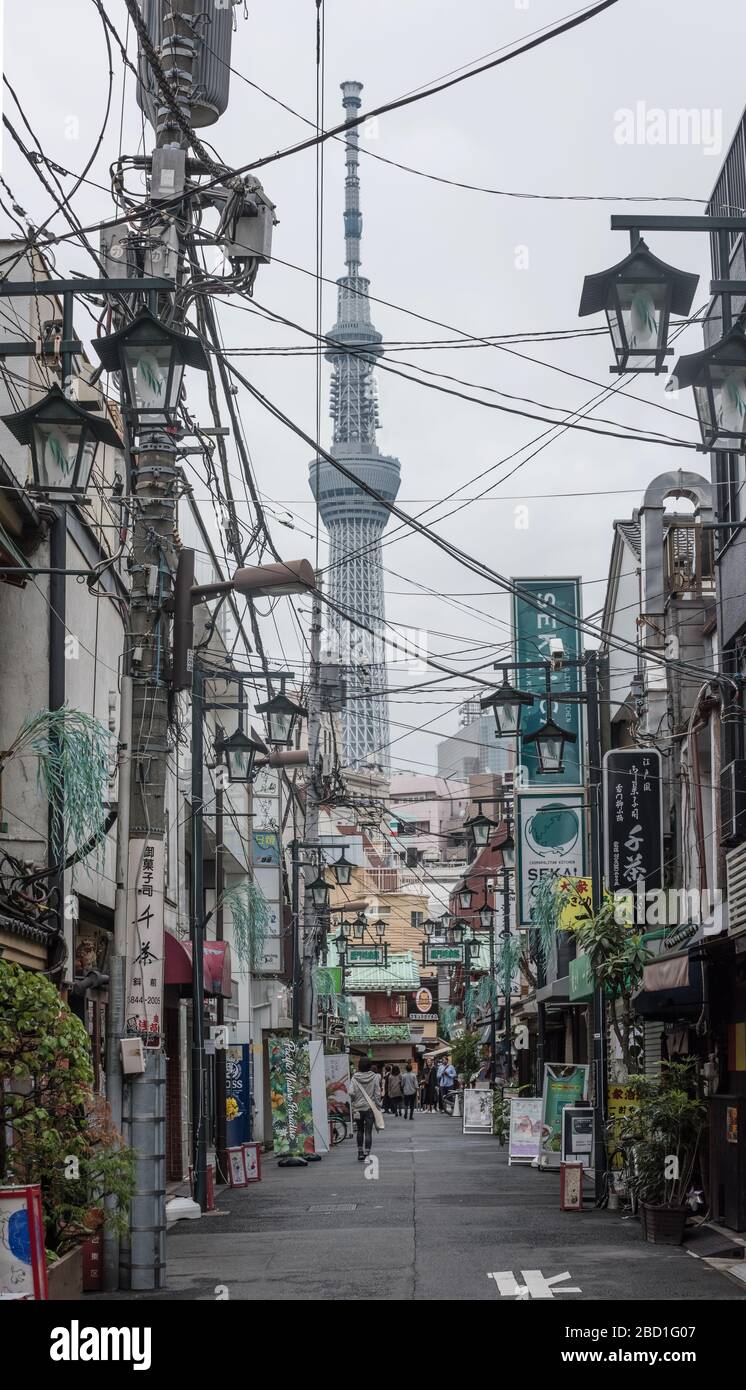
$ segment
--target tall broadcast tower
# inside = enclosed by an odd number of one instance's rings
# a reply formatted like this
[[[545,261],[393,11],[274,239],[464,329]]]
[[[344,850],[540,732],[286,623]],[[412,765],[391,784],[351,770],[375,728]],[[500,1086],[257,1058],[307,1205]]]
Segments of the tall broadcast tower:
[[[338,644],[339,660],[347,686],[347,700],[342,716],[344,765],[351,767],[366,767],[389,771],[389,728],[386,683],[384,632],[385,605],[380,542],[390,513],[336,470],[331,464],[322,459],[310,463],[310,483],[330,539],[328,595],[335,606],[372,629],[375,636],[335,613],[333,606],[328,610],[331,635]],[[339,278],[337,322],[328,335],[332,341],[325,354],[332,367],[330,414],[333,419],[332,456],[389,501],[396,499],[400,483],[400,461],[381,454],[375,442],[379,418],[374,370],[376,358],[383,354],[382,337],[371,324],[368,279],[360,275],[362,222],[358,157],[358,127],[351,128],[346,137],[345,223],[346,274]],[[352,120],[361,106],[362,83],[350,81],[341,84],[345,111]]]

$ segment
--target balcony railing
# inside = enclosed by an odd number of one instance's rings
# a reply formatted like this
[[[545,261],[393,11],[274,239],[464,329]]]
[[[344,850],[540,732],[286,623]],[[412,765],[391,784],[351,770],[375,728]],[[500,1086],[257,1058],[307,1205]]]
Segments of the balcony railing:
[[[687,525],[676,524],[668,532],[665,539],[665,574],[666,592],[671,594],[698,593],[714,591],[715,577],[714,550],[714,531],[704,530],[698,523]]]

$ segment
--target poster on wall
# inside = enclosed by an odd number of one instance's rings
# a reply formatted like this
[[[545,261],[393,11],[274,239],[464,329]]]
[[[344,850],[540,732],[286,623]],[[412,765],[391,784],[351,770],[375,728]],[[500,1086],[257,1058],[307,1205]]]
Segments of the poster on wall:
[[[518,920],[521,927],[531,926],[532,896],[542,879],[560,874],[573,880],[586,877],[586,797],[583,788],[568,792],[516,791],[516,814],[518,826],[517,846]]]
[[[274,1153],[281,1155],[301,1155],[314,1152],[314,1121],[312,1099],[309,1045],[307,1041],[287,1036],[271,1036],[267,1039]]]
[[[225,1048],[226,1120],[226,1147],[239,1146],[251,1138],[250,1050],[249,1044],[230,1045]]]
[[[25,1300],[46,1300],[48,1295],[44,1231],[40,1185],[34,1184],[23,1186],[0,1187],[0,1301]]]
[[[539,1158],[541,1167],[558,1167],[561,1160],[562,1130],[562,1113],[566,1105],[578,1105],[587,1099],[588,1077],[589,1069],[587,1065],[546,1064],[545,1069],[542,1102],[542,1123]]]
[[[517,1097],[510,1098],[510,1117],[508,1151],[509,1166],[515,1163],[530,1163],[538,1158],[540,1145],[543,1101],[542,1097]]]
[[[252,972],[257,975],[276,975],[282,971],[283,963],[282,939],[282,917],[281,838],[278,830],[281,814],[279,773],[274,769],[262,768],[257,772],[252,791],[253,825],[251,839],[251,859],[254,882],[267,903],[268,917],[261,952]]]
[[[327,1054],[324,1059],[325,1069],[327,1117],[331,1118],[338,1116],[350,1121],[350,1099],[349,1095],[350,1075],[350,1064],[348,1054],[344,1053]]]
[[[463,1120],[462,1129],[464,1134],[471,1133],[492,1133],[493,1125],[493,1092],[489,1089],[466,1088],[462,1091],[463,1111]]]
[[[139,1032],[145,1045],[159,1046],[163,1026],[164,920],[165,849],[163,839],[131,839],[129,846],[129,872],[127,902],[128,930],[127,961],[128,972],[125,1014],[127,1032]]]

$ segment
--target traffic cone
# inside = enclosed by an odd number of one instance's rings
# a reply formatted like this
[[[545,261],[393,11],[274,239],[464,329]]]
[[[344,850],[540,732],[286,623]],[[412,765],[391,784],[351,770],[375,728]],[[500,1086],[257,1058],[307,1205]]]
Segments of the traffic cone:
[[[460,1095],[457,1093],[454,1098],[454,1102],[453,1106],[452,1115],[455,1117],[461,1117],[460,1100]]]

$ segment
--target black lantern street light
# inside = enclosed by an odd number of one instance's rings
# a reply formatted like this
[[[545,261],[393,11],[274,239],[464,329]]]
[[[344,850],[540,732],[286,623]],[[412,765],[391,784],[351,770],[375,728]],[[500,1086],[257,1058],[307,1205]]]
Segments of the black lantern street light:
[[[471,832],[477,849],[483,848],[488,844],[491,830],[495,829],[497,824],[484,814],[482,810],[482,802],[478,801],[478,811],[477,815],[468,819],[464,823],[464,828]]]
[[[535,747],[539,764],[538,771],[542,774],[558,774],[564,771],[564,757],[565,745],[577,743],[577,736],[568,730],[561,728],[550,716],[542,726],[532,734],[524,736],[523,744]]]
[[[437,934],[439,930],[439,924],[431,918],[427,918],[423,924],[423,930],[428,938],[432,938],[433,934]]]
[[[338,860],[334,861],[331,866],[338,886],[345,887],[350,884],[352,872],[354,865],[347,859],[343,849],[342,854]]]
[[[320,866],[316,879],[311,882],[309,886],[309,891],[311,895],[314,908],[319,912],[324,912],[328,908],[330,887]]]
[[[508,679],[507,669],[503,669],[503,683],[494,693],[481,701],[481,709],[492,709],[496,726],[496,738],[515,736],[519,733],[524,709],[534,704],[534,696],[511,685]]]
[[[353,924],[353,931],[357,939],[362,940],[365,933],[367,923],[364,914],[358,912]]]
[[[98,443],[122,449],[122,441],[109,420],[100,419],[65,396],[62,390],[55,384],[44,398],[25,410],[2,417],[3,422],[20,444],[30,447],[32,479],[28,481],[30,490],[53,497],[73,499],[86,493]]]
[[[471,907],[474,894],[471,888],[465,883],[458,891],[459,903],[462,910],[469,911]]]
[[[120,373],[126,409],[136,427],[167,425],[172,422],[178,407],[186,367],[207,371],[210,365],[200,339],[174,329],[160,321],[147,309],[143,309],[133,320],[115,333],[94,341],[93,347],[106,370]]]
[[[449,928],[449,934],[454,945],[460,945],[463,941],[465,933],[465,923],[459,920],[455,920]]]
[[[382,941],[386,934],[387,928],[387,924],[384,919],[379,918],[374,924],[374,929],[378,938]]]
[[[294,729],[297,722],[306,712],[299,704],[288,697],[283,689],[267,701],[256,706],[256,713],[266,715],[269,743],[274,746],[287,746],[291,745]]]
[[[512,827],[512,823],[510,816],[506,816],[506,833],[504,839],[497,847],[501,851],[503,864],[506,869],[514,869],[516,860],[516,850]]]
[[[723,450],[741,453],[746,452],[746,333],[737,325],[712,347],[700,352],[681,356],[675,367],[668,389],[692,386],[704,450]]]
[[[252,781],[255,769],[255,761],[258,754],[266,754],[267,750],[266,745],[255,737],[248,735],[240,728],[229,736],[218,739],[215,744],[216,752],[225,759],[229,782],[234,783],[247,783]]]
[[[605,311],[617,364],[610,370],[619,374],[627,371],[660,373],[665,371],[664,359],[673,353],[668,347],[668,331],[671,311],[686,317],[690,311],[699,276],[678,270],[658,259],[640,238],[626,258],[606,271],[585,277],[579,311],[581,317]]]

